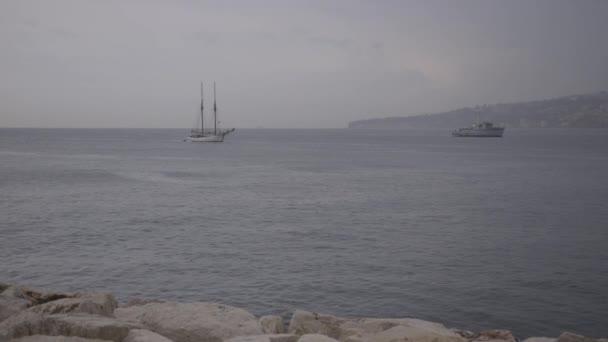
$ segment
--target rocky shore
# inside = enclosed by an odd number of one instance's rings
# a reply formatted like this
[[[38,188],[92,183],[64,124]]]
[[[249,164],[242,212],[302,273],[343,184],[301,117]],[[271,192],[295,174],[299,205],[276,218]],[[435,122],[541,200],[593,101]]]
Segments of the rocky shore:
[[[284,322],[281,317],[272,315],[257,317],[243,309],[216,303],[181,303],[156,300],[133,299],[120,306],[111,294],[91,294],[56,292],[0,283],[0,342],[8,341],[31,342],[47,341],[62,342],[92,342],[96,341],[131,342],[332,342],[519,342],[509,330],[491,330],[475,332],[446,328],[443,324],[410,318],[386,319],[349,319],[299,310],[294,312],[289,322]],[[546,337],[529,337],[525,342],[608,342],[608,339],[595,339],[565,332],[561,336],[552,338]]]

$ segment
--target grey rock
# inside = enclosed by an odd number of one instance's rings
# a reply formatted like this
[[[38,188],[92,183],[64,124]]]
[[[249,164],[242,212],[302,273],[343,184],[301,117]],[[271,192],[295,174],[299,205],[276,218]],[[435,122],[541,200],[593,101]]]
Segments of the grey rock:
[[[556,342],[595,342],[595,339],[588,337],[583,336],[568,332],[564,332],[557,338]]]
[[[132,329],[127,336],[122,342],[173,342],[167,338],[163,336],[148,330],[142,329]]]
[[[27,297],[32,303],[32,305],[39,305],[48,302],[64,298],[68,298],[77,296],[77,294],[51,291],[43,289],[34,289],[26,287],[18,287]]]
[[[32,335],[34,336],[29,336],[11,340],[11,342],[108,342],[107,340],[91,339],[77,337],[69,336],[56,336],[36,335]]]
[[[263,335],[237,336],[223,341],[226,342],[297,342],[300,336],[292,334],[265,334]]]
[[[302,310],[296,310],[291,319],[289,324],[288,333],[297,335],[314,334],[320,334],[331,337],[336,339],[340,337],[342,332],[340,325],[342,321],[337,317],[331,315],[319,314]]]
[[[449,338],[453,338],[458,341],[461,337],[458,333],[446,328],[443,324],[416,319],[407,318],[397,319],[346,319],[328,315],[318,314],[300,310],[297,310],[293,315],[287,332],[301,335],[308,334],[322,334],[341,341],[356,342],[362,342],[370,339],[375,335],[396,327],[405,327],[415,329],[437,336]]]
[[[0,323],[0,336],[11,339],[34,335],[46,335],[55,336],[59,335],[108,340],[120,342],[126,337],[131,329],[140,327],[137,325],[120,321],[112,318],[94,315],[82,314],[77,314],[69,315],[65,314],[49,315],[31,312],[27,310]]]
[[[363,342],[395,342],[399,341],[422,342],[467,342],[467,340],[460,336],[450,334],[446,335],[430,329],[426,329],[422,327],[418,327],[401,325],[398,325],[378,333],[365,334],[355,337]],[[349,338],[352,340],[352,336]]]
[[[84,313],[104,316],[107,317],[113,317],[113,313],[117,306],[116,302],[112,295],[106,294],[93,294],[91,295],[85,295],[69,298],[64,298],[52,301],[30,308],[29,310],[36,313],[48,314],[71,313],[69,312],[80,313]]]
[[[137,306],[115,309],[114,314],[117,318],[125,321],[141,323],[145,328],[162,335],[176,342],[219,342],[236,336],[261,335],[262,331],[255,317],[251,313],[239,308],[213,303],[182,303],[168,302],[166,303],[149,303],[142,306]]]
[[[5,297],[0,294],[0,322],[1,322],[10,317],[15,315],[24,310],[27,309],[30,303],[28,300],[20,298],[9,297]]]
[[[15,286],[11,286],[1,291],[0,296],[7,298],[29,299],[23,291],[19,287]]]
[[[495,341],[517,342],[517,340],[509,330],[485,330],[474,334],[472,338],[469,339],[472,341],[484,342]]]
[[[338,342],[337,340],[324,335],[318,334],[304,334],[299,338],[297,342]]]
[[[341,339],[351,336],[361,336],[365,335],[376,334],[390,329],[399,326],[421,329],[434,334],[449,337],[461,337],[459,334],[439,323],[410,318],[401,318],[399,319],[366,319],[346,320],[341,325],[342,335]]]
[[[286,328],[282,318],[279,316],[271,315],[268,315],[260,317],[259,322],[261,329],[264,334],[282,334],[286,332]]]
[[[558,339],[555,338],[541,337],[531,337],[526,339],[522,342],[554,342]]]

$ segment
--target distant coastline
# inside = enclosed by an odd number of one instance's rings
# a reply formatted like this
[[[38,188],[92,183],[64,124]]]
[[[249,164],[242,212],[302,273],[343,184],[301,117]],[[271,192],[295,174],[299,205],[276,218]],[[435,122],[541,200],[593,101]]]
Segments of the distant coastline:
[[[459,127],[468,126],[480,120],[488,121],[514,128],[608,128],[608,91],[603,91],[595,93],[567,96],[538,101],[485,105],[463,108],[445,112],[410,116],[400,116],[351,121],[348,128],[368,128],[391,129],[418,128],[448,128],[453,129]]]

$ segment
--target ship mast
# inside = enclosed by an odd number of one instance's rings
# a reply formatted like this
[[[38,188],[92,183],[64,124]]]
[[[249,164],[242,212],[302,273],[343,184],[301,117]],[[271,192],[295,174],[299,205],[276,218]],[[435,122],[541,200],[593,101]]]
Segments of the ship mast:
[[[204,113],[203,115],[204,110],[203,99],[204,101],[203,94],[203,84],[201,81],[201,134],[205,133],[204,132]]]
[[[216,97],[216,89],[215,80],[214,83],[214,135],[217,135],[217,114]]]

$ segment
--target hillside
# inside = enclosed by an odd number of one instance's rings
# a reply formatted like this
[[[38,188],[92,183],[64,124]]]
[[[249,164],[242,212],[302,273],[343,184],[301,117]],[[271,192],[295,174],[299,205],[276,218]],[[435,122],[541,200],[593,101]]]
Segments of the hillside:
[[[608,128],[608,92],[603,91],[597,93],[568,96],[539,101],[486,105],[463,108],[446,112],[405,117],[391,117],[354,121],[349,123],[349,128],[453,128],[467,126],[476,123],[478,119],[517,128],[555,128],[562,127],[585,128]]]

